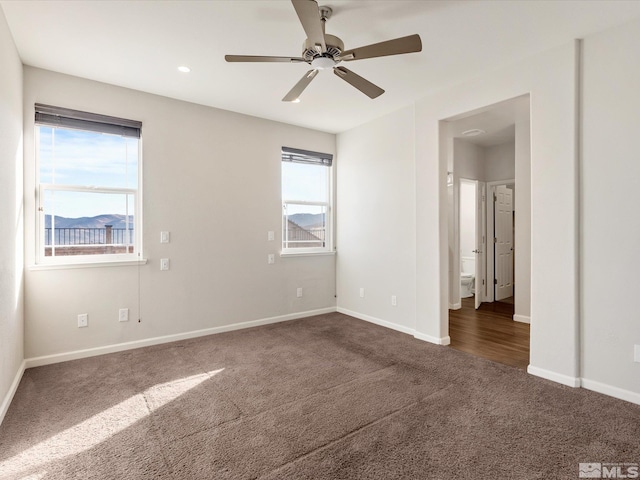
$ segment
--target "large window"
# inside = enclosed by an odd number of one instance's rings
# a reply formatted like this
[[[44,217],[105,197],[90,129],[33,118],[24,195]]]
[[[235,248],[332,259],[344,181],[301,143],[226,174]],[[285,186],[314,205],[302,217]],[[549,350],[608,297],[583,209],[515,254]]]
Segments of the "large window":
[[[36,104],[36,131],[38,231],[38,263],[76,263],[137,260],[141,247],[141,167],[140,142],[141,126],[139,122],[44,105]]]
[[[331,225],[332,197],[331,189],[332,155],[284,147],[282,153],[283,244],[282,249],[283,253],[318,253],[331,251],[332,245]]]

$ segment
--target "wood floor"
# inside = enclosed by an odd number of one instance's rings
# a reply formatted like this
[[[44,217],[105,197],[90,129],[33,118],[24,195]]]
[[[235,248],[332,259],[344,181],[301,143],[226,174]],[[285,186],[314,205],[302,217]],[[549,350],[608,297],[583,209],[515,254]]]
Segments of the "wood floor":
[[[462,299],[462,309],[449,311],[449,332],[452,348],[495,361],[520,368],[526,369],[529,363],[530,330],[528,324],[513,321],[513,298],[502,302],[483,303],[479,309],[475,309],[473,297]]]

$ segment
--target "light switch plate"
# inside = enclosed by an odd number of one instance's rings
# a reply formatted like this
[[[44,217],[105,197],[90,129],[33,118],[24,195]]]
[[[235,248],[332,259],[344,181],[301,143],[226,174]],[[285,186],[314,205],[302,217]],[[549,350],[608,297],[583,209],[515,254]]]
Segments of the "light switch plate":
[[[160,243],[170,243],[170,232],[166,231],[161,231],[160,239]]]
[[[274,241],[275,238],[274,231],[268,231],[268,241]]]
[[[119,309],[119,320],[120,322],[124,322],[129,321],[129,309],[127,308],[123,308]]]
[[[275,254],[268,254],[268,264],[275,264]]]
[[[160,270],[169,270],[170,266],[170,262],[168,258],[162,258],[160,261]]]
[[[89,326],[88,325],[88,314],[79,314],[77,317],[78,327],[80,328]]]
[[[634,362],[636,362],[640,363],[640,345],[634,345]]]

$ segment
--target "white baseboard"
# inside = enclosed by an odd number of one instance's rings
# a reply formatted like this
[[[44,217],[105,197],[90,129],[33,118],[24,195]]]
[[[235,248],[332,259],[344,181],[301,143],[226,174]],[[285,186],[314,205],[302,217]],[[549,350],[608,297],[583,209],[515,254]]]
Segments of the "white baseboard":
[[[439,345],[450,345],[450,340],[449,336],[440,338],[416,332],[415,329],[384,320],[340,307],[336,310],[340,313],[388,328],[395,330],[414,336],[414,338]]]
[[[16,392],[26,367],[26,362],[23,360],[6,395],[5,396],[0,405],[0,425],[1,425]]]
[[[449,304],[449,309],[452,310],[457,310],[462,308],[461,303],[462,302],[458,302],[458,303]]]
[[[417,332],[414,332],[414,337],[417,339],[429,342],[434,344],[446,346],[450,344],[450,336],[442,337],[435,337]]]
[[[590,390],[629,402],[640,405],[640,393],[633,392],[592,380],[582,378],[582,387],[586,389]]]
[[[517,322],[529,324],[531,323],[530,320],[530,316],[520,315],[514,314],[513,316],[513,320]]]
[[[25,360],[25,368],[30,368],[111,353],[149,346],[177,341],[247,328],[286,321],[318,315],[335,312],[335,306],[326,308],[261,319],[205,329],[145,339],[122,343],[44,356],[29,358]]]
[[[577,377],[573,377],[543,369],[529,365],[527,369],[527,372],[532,375],[547,379],[570,387],[577,388],[581,386],[581,379]]]
[[[414,335],[414,329],[397,324],[364,314],[353,311],[341,307],[337,307],[336,311],[365,321],[411,335]]]

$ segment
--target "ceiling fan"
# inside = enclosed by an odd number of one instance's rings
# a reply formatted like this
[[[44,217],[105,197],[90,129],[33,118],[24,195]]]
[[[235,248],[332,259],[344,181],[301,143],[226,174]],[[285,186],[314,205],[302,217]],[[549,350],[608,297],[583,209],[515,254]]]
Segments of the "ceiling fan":
[[[420,36],[416,34],[344,51],[344,44],[340,38],[325,33],[325,23],[331,17],[332,9],[326,6],[319,6],[315,0],[291,0],[306,34],[308,38],[304,41],[302,56],[297,57],[231,55],[225,55],[226,62],[264,62],[307,63],[313,67],[302,78],[285,96],[282,100],[288,102],[299,101],[299,96],[317,75],[319,71],[332,68],[334,74],[373,99],[381,95],[384,90],[360,76],[344,67],[337,65],[341,62],[416,52],[420,52],[422,48]]]

